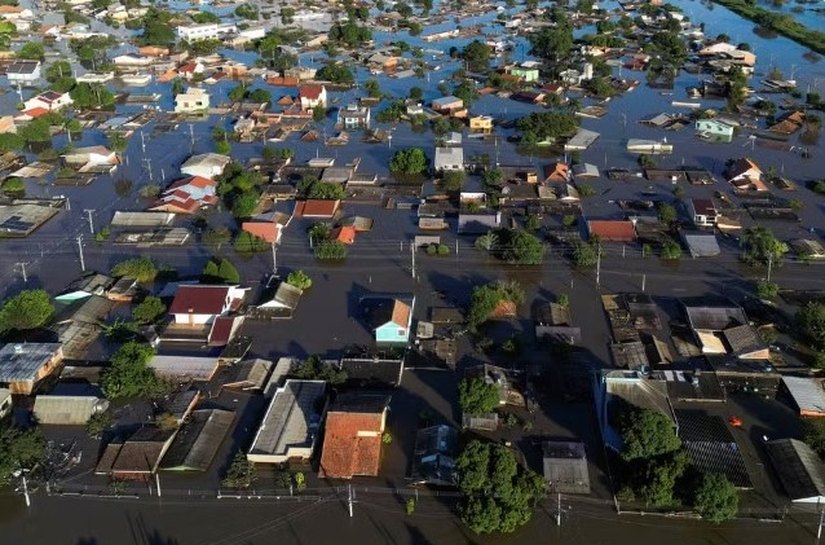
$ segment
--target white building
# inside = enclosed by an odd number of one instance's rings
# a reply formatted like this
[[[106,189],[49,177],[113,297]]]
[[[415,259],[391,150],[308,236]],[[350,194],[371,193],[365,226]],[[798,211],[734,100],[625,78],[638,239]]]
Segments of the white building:
[[[195,113],[204,112],[209,109],[210,101],[210,96],[205,90],[198,88],[190,88],[184,93],[178,94],[175,98],[175,113]]]
[[[41,108],[51,111],[56,111],[73,104],[73,101],[68,93],[60,93],[53,91],[48,91],[31,98],[24,102],[24,111]]]
[[[41,78],[41,63],[38,61],[24,60],[16,60],[6,70],[7,80],[14,85],[33,85]]]
[[[231,162],[230,158],[223,155],[212,153],[206,153],[204,154],[194,155],[185,161],[181,167],[181,173],[190,176],[198,176],[203,178],[214,179],[222,174],[227,165]]]
[[[434,167],[436,171],[455,170],[464,170],[464,159],[463,148],[457,147],[436,147],[435,154]]]
[[[214,23],[209,24],[180,26],[176,27],[176,32],[179,39],[189,42],[210,39],[219,39],[229,34],[233,34],[237,32],[237,26],[233,23],[224,23],[220,24]]]

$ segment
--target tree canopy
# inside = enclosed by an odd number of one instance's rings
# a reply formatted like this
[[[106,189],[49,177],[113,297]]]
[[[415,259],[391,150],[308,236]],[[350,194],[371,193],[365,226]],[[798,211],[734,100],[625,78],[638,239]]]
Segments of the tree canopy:
[[[291,285],[299,289],[304,290],[309,289],[312,285],[312,281],[311,277],[301,270],[297,270],[290,272],[286,279],[286,283]]]
[[[471,297],[471,301],[468,313],[468,322],[471,329],[474,329],[491,318],[499,309],[503,302],[513,306],[517,306],[523,302],[524,296],[524,291],[516,282],[498,282],[481,286],[476,286],[473,290]]]
[[[797,319],[802,333],[819,348],[825,347],[825,304],[818,302],[810,301],[797,312]]]
[[[499,391],[496,385],[488,382],[479,377],[464,378],[459,384],[459,405],[463,413],[472,416],[477,416],[491,413],[495,408],[499,406],[500,396]]]
[[[330,41],[354,48],[361,46],[366,42],[372,40],[372,31],[367,27],[357,25],[352,19],[345,22],[337,22],[331,27],[328,34]]]
[[[389,167],[391,172],[395,174],[417,175],[424,174],[428,170],[429,164],[428,158],[423,150],[419,148],[409,148],[396,151],[391,159]]]
[[[316,76],[318,80],[341,84],[354,84],[355,78],[350,68],[346,65],[332,64],[324,66],[318,70]]]
[[[132,311],[132,319],[139,324],[151,324],[163,316],[167,310],[166,306],[159,297],[153,296],[146,296]]]
[[[780,266],[784,256],[789,250],[788,245],[775,237],[769,228],[761,226],[754,226],[747,229],[741,236],[740,243],[744,251],[743,256],[744,261],[750,264],[756,264],[767,265],[770,261],[773,266]]]
[[[517,120],[516,127],[521,131],[523,139],[528,142],[533,141],[540,141],[546,139],[555,139],[570,135],[574,133],[578,125],[577,121],[573,113],[560,111],[550,111],[548,112],[534,112]]]
[[[155,374],[154,370],[147,365],[155,354],[155,350],[148,345],[132,341],[121,346],[111,359],[111,366],[103,375],[101,379],[101,389],[108,399],[116,399],[136,397],[157,397],[165,393],[166,385]]]
[[[45,57],[45,48],[41,42],[36,42],[30,41],[25,43],[17,53],[17,58],[23,59],[44,61]]]
[[[22,429],[17,427],[4,427],[0,432],[0,484],[7,484],[12,480],[14,473],[22,469],[31,469],[45,457],[46,442],[39,428]]]
[[[478,40],[474,40],[461,50],[460,57],[467,63],[467,67],[470,71],[477,72],[488,70],[490,59],[492,54],[492,50],[490,46]]]
[[[290,367],[289,374],[290,378],[309,380],[324,380],[333,385],[339,385],[344,383],[348,377],[346,372],[338,368],[333,364],[324,363],[318,356],[311,356],[304,360],[296,362]]]
[[[116,277],[128,277],[135,278],[138,282],[145,283],[153,281],[156,277],[158,273],[157,265],[148,257],[137,257],[128,259],[115,264],[112,270],[112,275]]]
[[[625,444],[621,454],[622,458],[628,461],[639,459],[647,459],[678,450],[681,446],[681,441],[675,432],[672,421],[663,414],[656,410],[638,407],[628,403],[624,403],[616,409],[615,419],[615,426]]]
[[[739,496],[735,487],[724,474],[714,473],[708,473],[703,475],[699,485],[694,492],[693,502],[695,511],[704,519],[717,524],[733,518],[738,513]]]
[[[41,289],[26,290],[6,300],[0,310],[0,333],[12,330],[30,330],[44,325],[54,313],[54,308],[47,292]]]
[[[462,498],[459,510],[462,521],[476,534],[497,532],[511,533],[531,520],[534,506],[543,495],[545,486],[543,478],[531,470],[520,465],[513,451],[501,444],[473,440],[464,449],[456,461],[456,466]]]
[[[206,264],[201,274],[201,283],[215,283],[240,284],[240,275],[236,267],[227,258],[212,258]]]

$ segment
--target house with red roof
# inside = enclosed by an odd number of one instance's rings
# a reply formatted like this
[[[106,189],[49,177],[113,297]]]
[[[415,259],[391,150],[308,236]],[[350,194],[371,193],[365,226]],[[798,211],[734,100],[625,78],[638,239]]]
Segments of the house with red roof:
[[[382,442],[390,398],[386,395],[367,393],[349,393],[339,395],[331,405],[326,416],[324,440],[319,470],[320,477],[343,479],[349,479],[355,476],[377,476],[380,468]]]
[[[330,200],[308,199],[303,201],[297,201],[295,207],[293,214],[294,217],[300,217],[326,219],[333,219],[340,206],[340,200]]]
[[[346,245],[350,245],[354,244],[356,235],[356,230],[354,226],[340,226],[332,230],[330,234],[330,239]]]
[[[595,237],[604,242],[633,242],[636,238],[636,233],[634,223],[628,220],[587,220],[587,226],[588,234],[591,239]]]
[[[216,205],[218,201],[216,193],[217,182],[213,180],[199,176],[193,176],[176,181],[166,189],[148,210],[152,211],[191,214],[197,213],[203,207]]]
[[[313,109],[318,106],[327,107],[327,92],[325,86],[318,84],[305,84],[299,86],[299,96],[301,107],[304,111]]]
[[[568,165],[562,162],[556,162],[545,166],[544,171],[546,183],[569,183],[572,179],[572,174]]]
[[[246,289],[234,286],[191,284],[193,285],[181,284],[177,289],[172,303],[169,308],[169,314],[173,315],[175,325],[201,326],[213,324],[217,318],[238,310],[242,304],[246,295]]]

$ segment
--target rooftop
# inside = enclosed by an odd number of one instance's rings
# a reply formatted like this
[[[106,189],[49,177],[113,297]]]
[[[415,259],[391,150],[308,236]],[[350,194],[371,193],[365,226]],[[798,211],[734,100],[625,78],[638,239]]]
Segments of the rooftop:
[[[311,449],[314,444],[323,413],[322,408],[326,393],[326,382],[317,380],[295,380],[289,379],[274,395],[249,451],[249,455],[276,456],[285,460],[290,457],[290,450],[296,448]]]
[[[792,501],[819,503],[825,499],[825,467],[817,454],[807,444],[795,439],[786,438],[766,442],[765,446],[772,464],[786,492]]]
[[[214,409],[194,410],[186,422],[179,430],[161,463],[161,469],[170,470],[190,470],[207,471],[227,434],[234,420],[234,413],[230,411]]]
[[[62,346],[58,343],[10,343],[0,348],[0,381],[5,383],[23,381],[31,381],[37,379],[39,371],[59,352]]]
[[[384,415],[389,402],[389,395],[354,393],[338,397],[328,411],[326,419],[324,443],[320,466],[321,475],[334,478],[350,478],[356,475],[374,476],[378,473],[380,462],[382,439],[384,428]]]

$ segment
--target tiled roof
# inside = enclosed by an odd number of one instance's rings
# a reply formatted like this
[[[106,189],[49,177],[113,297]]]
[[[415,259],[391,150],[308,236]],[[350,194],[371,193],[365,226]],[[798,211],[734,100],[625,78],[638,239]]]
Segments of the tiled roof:
[[[322,476],[333,478],[350,478],[357,475],[375,476],[379,472],[384,418],[383,414],[389,398],[381,395],[357,394],[353,396],[345,396],[340,407],[333,406],[328,412],[325,429],[325,437],[320,465],[320,472]],[[360,399],[365,402],[359,405]]]
[[[401,301],[396,299],[393,306],[391,318],[392,322],[400,327],[406,328],[409,323],[410,317],[412,310],[411,306]]]
[[[324,86],[313,84],[308,85],[303,85],[299,87],[299,97],[306,98],[312,100],[317,100],[320,96]]]
[[[185,314],[189,313],[198,314],[211,314],[215,315],[220,314],[223,310],[229,288],[225,286],[215,286],[181,285],[178,288],[174,299],[168,311],[172,314]]]
[[[298,217],[304,216],[307,217],[333,217],[338,208],[341,201],[337,200],[307,200],[296,203],[295,214]]]
[[[591,236],[596,236],[605,241],[631,241],[635,240],[635,229],[633,223],[629,221],[613,220],[590,220],[588,223],[588,231]]]

